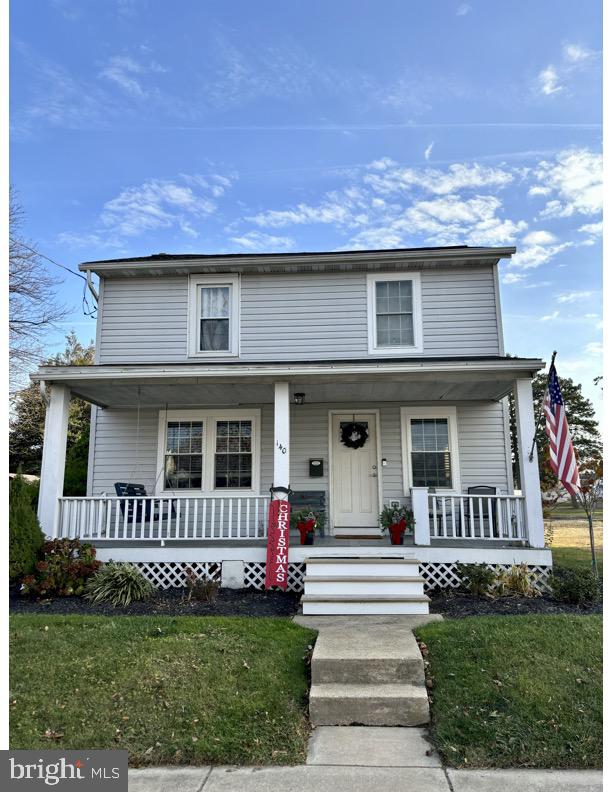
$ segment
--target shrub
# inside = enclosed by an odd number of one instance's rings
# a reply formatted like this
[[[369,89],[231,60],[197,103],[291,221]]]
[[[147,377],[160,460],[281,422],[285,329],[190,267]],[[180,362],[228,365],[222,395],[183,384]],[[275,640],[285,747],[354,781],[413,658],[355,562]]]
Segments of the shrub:
[[[488,595],[496,577],[494,570],[482,562],[481,564],[457,564],[456,570],[461,579],[461,588],[475,596],[484,596]]]
[[[185,572],[187,589],[188,590],[187,601],[193,600],[201,601],[212,604],[216,601],[220,587],[219,583],[212,580],[199,577],[190,566]]]
[[[314,530],[318,530],[319,534],[323,536],[326,521],[325,510],[320,511],[307,507],[291,512],[290,521],[290,529],[297,530],[298,523],[306,523],[314,519]]]
[[[501,569],[497,574],[493,590],[494,595],[499,596],[512,596],[535,597],[540,596],[538,589],[533,585],[532,576],[526,564],[522,564],[514,565],[508,570]]]
[[[102,566],[87,582],[85,588],[85,598],[94,603],[108,602],[115,606],[127,606],[131,603],[149,598],[154,593],[154,587],[143,575],[138,568],[131,564],[123,564],[110,561]]]
[[[592,602],[599,598],[601,591],[601,582],[591,570],[557,567],[549,580],[554,596],[560,601],[578,605]]]
[[[379,523],[383,531],[386,530],[388,531],[392,525],[405,521],[406,525],[406,532],[411,535],[414,530],[415,519],[412,510],[405,506],[393,506],[385,505],[379,515]]]
[[[42,550],[42,559],[36,563],[34,572],[23,579],[22,593],[27,595],[34,594],[42,597],[83,595],[86,580],[95,573],[100,566],[100,562],[95,559],[95,550],[91,545],[82,543],[77,539],[56,539],[44,543]]]
[[[9,492],[9,579],[12,584],[34,571],[37,558],[44,543],[44,536],[40,527],[33,505],[33,488],[27,484],[21,475],[17,475],[11,482]]]

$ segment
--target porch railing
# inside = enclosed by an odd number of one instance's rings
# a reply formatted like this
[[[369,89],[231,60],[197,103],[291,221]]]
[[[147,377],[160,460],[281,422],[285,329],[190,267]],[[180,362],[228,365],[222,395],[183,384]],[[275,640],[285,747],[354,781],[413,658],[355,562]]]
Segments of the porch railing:
[[[428,498],[429,512],[430,534],[433,539],[445,539],[527,541],[527,529],[523,496],[488,495],[450,495],[430,494]]]
[[[166,496],[128,497],[101,496],[85,497],[60,497],[58,538],[77,538],[90,541],[119,540],[232,540],[263,539],[267,537],[267,520],[269,501],[268,496],[216,496],[188,497]]]

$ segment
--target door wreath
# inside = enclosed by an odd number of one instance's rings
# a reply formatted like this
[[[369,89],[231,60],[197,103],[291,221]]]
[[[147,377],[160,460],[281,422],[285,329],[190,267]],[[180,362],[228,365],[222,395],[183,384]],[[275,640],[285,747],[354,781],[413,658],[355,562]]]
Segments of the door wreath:
[[[368,431],[366,425],[354,421],[346,424],[341,431],[341,440],[344,445],[349,448],[356,449],[363,447],[368,438]]]

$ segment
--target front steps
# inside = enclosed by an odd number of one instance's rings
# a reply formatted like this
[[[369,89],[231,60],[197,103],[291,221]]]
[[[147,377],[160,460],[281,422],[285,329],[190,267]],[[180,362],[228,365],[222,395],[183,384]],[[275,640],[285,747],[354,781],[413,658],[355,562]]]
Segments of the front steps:
[[[314,726],[417,726],[429,722],[429,708],[421,653],[410,628],[403,619],[386,618],[374,624],[369,620],[349,619],[345,617],[335,626],[331,624],[320,631],[315,647],[311,663],[312,681],[310,693],[310,719]]]
[[[424,580],[420,574],[419,562],[415,559],[391,554],[378,557],[365,556],[359,557],[315,557],[306,559],[306,575],[304,581],[304,594],[301,600],[304,615],[420,615],[429,613],[429,599],[423,592]]]

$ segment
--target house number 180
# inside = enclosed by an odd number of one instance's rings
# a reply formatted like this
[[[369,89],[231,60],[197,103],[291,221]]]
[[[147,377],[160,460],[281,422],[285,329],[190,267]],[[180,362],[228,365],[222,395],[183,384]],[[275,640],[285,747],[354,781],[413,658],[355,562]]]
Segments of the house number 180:
[[[280,450],[282,454],[286,454],[287,452],[287,447],[282,445],[280,442],[277,442],[276,444],[278,449]]]

